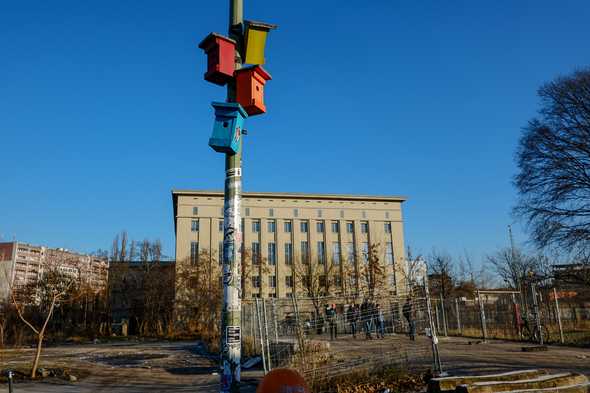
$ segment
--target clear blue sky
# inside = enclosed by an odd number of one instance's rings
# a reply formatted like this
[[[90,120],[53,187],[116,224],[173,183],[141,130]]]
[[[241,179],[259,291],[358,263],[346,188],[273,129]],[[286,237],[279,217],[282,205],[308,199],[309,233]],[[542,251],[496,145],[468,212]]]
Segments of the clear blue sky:
[[[537,109],[536,87],[558,75],[590,63],[590,3],[586,1],[391,1],[245,0],[245,17],[280,24],[268,41],[266,67],[274,78],[267,86],[268,114],[248,120],[244,166],[244,190],[405,195],[406,242],[424,253],[435,247],[457,254],[467,249],[477,257],[508,243],[506,229],[516,194],[510,182],[516,170],[513,158],[520,129]],[[211,101],[224,99],[225,89],[204,82],[205,56],[196,46],[209,31],[227,31],[227,1],[5,1],[0,17],[0,233],[4,238],[87,251],[108,247],[115,233],[126,228],[132,238],[162,238],[167,255],[175,255],[170,189],[177,188],[221,189],[223,185],[223,157],[206,146],[212,123]],[[526,240],[521,228],[516,228],[517,241]]]

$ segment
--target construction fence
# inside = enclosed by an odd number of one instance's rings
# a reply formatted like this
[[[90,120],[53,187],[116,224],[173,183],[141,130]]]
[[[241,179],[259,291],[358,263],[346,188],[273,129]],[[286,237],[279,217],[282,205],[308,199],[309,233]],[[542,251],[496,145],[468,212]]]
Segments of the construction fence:
[[[298,369],[313,387],[333,377],[359,371],[375,370],[392,367],[407,370],[440,370],[435,323],[427,287],[423,286],[414,288],[406,293],[377,297],[358,293],[353,299],[343,300],[343,296],[309,297],[294,297],[287,299],[252,299],[242,303],[242,341],[244,352],[261,358],[265,372],[277,367],[292,367]]]
[[[545,344],[554,344],[585,345],[590,344],[590,303],[567,297],[567,292],[554,288],[537,288],[534,284],[521,291],[493,291],[479,290],[471,297],[457,297],[445,298],[441,296],[431,299],[434,315],[434,322],[441,336],[458,336],[478,338],[484,341],[488,339],[502,339]]]

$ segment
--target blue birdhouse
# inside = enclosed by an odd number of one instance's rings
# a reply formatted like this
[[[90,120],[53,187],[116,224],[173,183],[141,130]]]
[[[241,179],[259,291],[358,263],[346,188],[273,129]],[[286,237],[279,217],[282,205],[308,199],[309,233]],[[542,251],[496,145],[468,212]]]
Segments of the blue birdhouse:
[[[236,103],[214,102],[212,104],[215,110],[215,118],[213,134],[209,140],[209,145],[217,152],[234,154],[238,152],[240,148],[240,140],[243,128],[244,119],[248,117],[246,112],[240,104]]]

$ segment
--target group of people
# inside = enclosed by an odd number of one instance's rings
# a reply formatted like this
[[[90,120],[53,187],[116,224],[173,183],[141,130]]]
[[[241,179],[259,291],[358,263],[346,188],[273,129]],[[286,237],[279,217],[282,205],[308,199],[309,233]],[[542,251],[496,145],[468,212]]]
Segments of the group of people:
[[[378,338],[384,338],[385,334],[385,319],[383,311],[380,305],[381,304],[369,302],[366,299],[360,306],[357,304],[353,304],[349,306],[346,312],[346,320],[350,327],[351,333],[355,339],[357,335],[357,325],[360,322],[365,335],[366,339],[372,339],[372,333],[374,329]]]
[[[355,303],[351,304],[346,310],[344,317],[350,329],[350,332],[356,339],[359,332],[358,326],[360,325],[366,339],[373,339],[373,333],[378,338],[385,338],[385,316],[380,304],[371,302],[364,300],[360,305]],[[326,321],[331,340],[337,339],[338,333],[338,312],[335,304],[326,304],[324,307],[324,318],[317,319],[315,324],[318,334],[322,334],[324,329],[324,321]],[[416,333],[415,312],[411,299],[407,298],[401,310],[409,328],[409,338],[415,341]],[[311,321],[307,321],[305,327],[307,335],[311,329]]]

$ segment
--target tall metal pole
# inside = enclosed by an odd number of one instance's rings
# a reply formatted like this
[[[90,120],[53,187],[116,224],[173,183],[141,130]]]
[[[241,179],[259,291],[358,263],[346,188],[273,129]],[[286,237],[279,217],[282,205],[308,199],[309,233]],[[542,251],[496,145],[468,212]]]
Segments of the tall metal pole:
[[[240,138],[240,148],[237,154],[226,154],[225,163],[224,208],[223,272],[223,297],[221,329],[221,360],[220,393],[237,393],[240,389],[241,354],[241,255],[239,251],[242,241],[240,208],[241,204],[242,182],[241,176],[242,138]],[[241,58],[240,53],[242,48],[243,0],[230,0],[229,19],[229,37],[237,41],[235,61],[236,70],[241,68]],[[235,102],[236,98],[235,81],[228,82],[227,97],[227,102]]]

